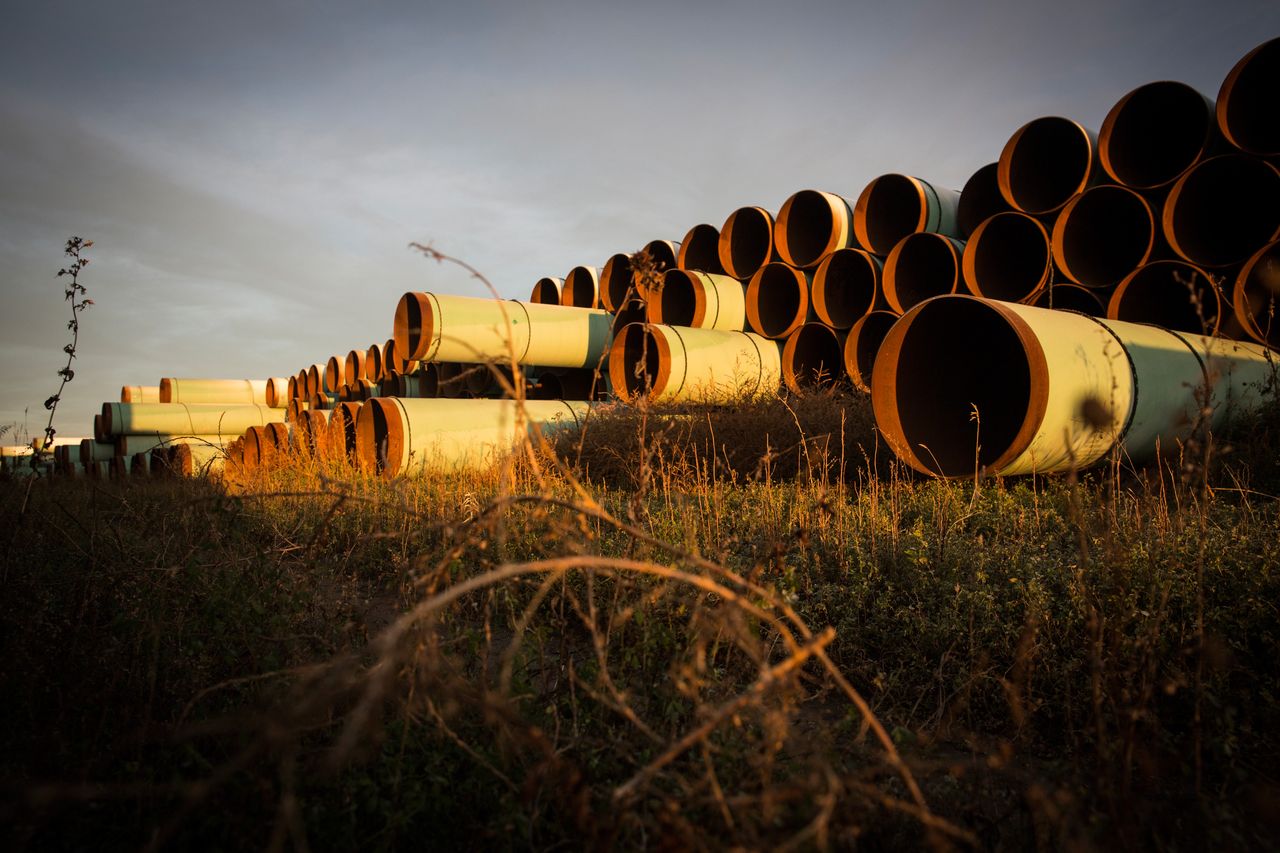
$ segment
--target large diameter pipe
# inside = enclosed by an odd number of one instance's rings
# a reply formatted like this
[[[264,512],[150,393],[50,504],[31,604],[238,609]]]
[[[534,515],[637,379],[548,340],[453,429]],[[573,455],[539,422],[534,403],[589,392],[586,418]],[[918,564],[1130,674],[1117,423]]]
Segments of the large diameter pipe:
[[[160,402],[159,395],[159,386],[122,386],[120,398],[120,402],[131,403],[153,403]]]
[[[745,207],[732,212],[719,231],[718,254],[721,266],[726,274],[741,280],[747,280],[774,258],[774,219],[770,212],[760,207]]]
[[[78,457],[81,462],[87,464],[108,459],[116,453],[116,442],[103,442],[90,439],[84,439],[80,442]],[[26,449],[31,453],[31,447]]]
[[[655,273],[660,275],[671,269],[677,269],[680,243],[668,240],[656,239],[650,241],[641,249],[641,253],[647,256]]]
[[[971,235],[964,247],[962,259],[963,279],[970,293],[982,297],[1014,302],[1031,301],[1053,280],[1053,267],[1050,237],[1044,226],[1031,215],[1009,211],[995,215],[983,221]]]
[[[590,309],[594,309],[600,307],[600,289],[599,268],[579,265],[573,268],[565,277],[561,295],[561,302],[562,306]]]
[[[936,186],[919,178],[898,174],[886,174],[872,180],[862,191],[853,210],[855,236],[858,244],[876,254],[886,255],[908,235],[923,232],[957,236],[959,232],[957,218],[960,192]]]
[[[1224,305],[1217,285],[1205,271],[1191,264],[1179,261],[1168,260],[1152,262],[1136,270],[1124,279],[1112,294],[1107,307],[1107,317],[1112,319],[1152,324],[1180,331],[1210,335],[1217,334]]]
[[[159,403],[169,403],[266,405],[266,380],[161,378],[159,389]]]
[[[607,382],[599,371],[587,368],[536,368],[534,380],[527,393],[529,399],[542,400],[589,400],[604,399],[607,394]]]
[[[616,313],[631,295],[635,286],[633,272],[629,255],[617,252],[606,261],[600,279],[600,294],[602,306],[608,311]]]
[[[543,277],[536,282],[530,296],[530,301],[534,303],[557,305],[561,304],[562,298],[564,279],[559,277]]]
[[[209,435],[166,435],[154,434],[125,434],[116,437],[113,446],[114,455],[129,457],[139,453],[146,453],[157,447],[176,446],[182,444],[198,444],[214,446],[222,448],[229,439],[225,436]]]
[[[286,408],[290,398],[289,391],[289,377],[273,377],[266,380],[265,405],[271,408]]]
[[[833,193],[814,190],[802,190],[789,197],[780,208],[774,227],[774,240],[779,258],[786,263],[799,268],[814,268],[829,254],[839,249],[855,247],[852,208],[846,199]]]
[[[1233,289],[1233,308],[1238,322],[1252,339],[1280,350],[1280,315],[1277,310],[1280,302],[1280,241],[1275,241],[1263,247],[1248,260],[1237,276]]]
[[[870,393],[875,362],[882,344],[889,331],[898,320],[898,315],[889,311],[878,310],[870,312],[862,317],[852,326],[845,340],[843,355],[845,371],[853,385],[863,392]]]
[[[1106,307],[1099,297],[1099,292],[1073,283],[1054,283],[1043,290],[1030,304],[1040,308],[1075,311],[1094,317],[1106,317]]]
[[[1216,123],[1214,103],[1189,85],[1175,81],[1157,81],[1140,86],[1123,96],[1108,113],[1098,134],[1098,153],[1101,166],[1111,178],[1127,187],[1140,190],[1151,190],[1169,185],[1186,171],[1221,145]]]
[[[323,375],[322,392],[335,397],[345,382],[345,356],[336,354],[327,359]]]
[[[112,436],[126,434],[207,435],[229,437],[243,433],[250,426],[260,426],[284,420],[285,410],[268,408],[264,405],[225,406],[214,404],[144,404],[104,403],[101,414],[105,432]]]
[[[610,314],[601,310],[425,293],[405,293],[397,307],[394,326],[397,353],[414,360],[474,363],[515,358],[517,363],[554,367],[596,367],[609,346]]]
[[[792,392],[801,393],[810,389],[824,389],[833,387],[845,377],[843,351],[846,334],[821,323],[806,323],[794,331],[786,340],[782,350],[781,363],[784,383]]]
[[[1280,237],[1280,171],[1265,161],[1241,154],[1228,154],[1206,160],[1186,172],[1173,186],[1164,204],[1162,222],[1164,234],[1170,246],[1179,256],[1196,265],[1208,268],[1218,268],[1242,262],[1267,243]]]
[[[1276,98],[1280,88],[1280,37],[1259,45],[1239,60],[1225,78],[1217,97],[1216,116],[1221,133],[1237,148],[1256,155],[1269,156],[1280,154],[1280,118],[1276,110]]]
[[[1147,201],[1138,193],[1124,187],[1099,184],[1074,197],[1064,206],[1053,225],[1052,240],[1053,259],[1060,271],[1073,282],[1092,288],[1112,287],[1152,258],[1157,246],[1157,221]],[[983,293],[994,298],[1002,297]]]
[[[1098,181],[1099,175],[1096,135],[1076,122],[1062,117],[1051,116],[1034,119],[1015,131],[1004,147],[998,162],[998,182],[1002,195],[1015,210],[1034,215],[1045,215],[1057,211],[1073,197]]]
[[[646,396],[653,401],[731,402],[776,393],[781,381],[781,355],[778,343],[751,332],[683,328],[639,323],[626,326],[614,338],[609,357],[609,375],[615,394],[626,403]]]
[[[958,293],[962,287],[962,263],[966,243],[956,238],[929,232],[917,232],[904,238],[893,248],[885,262],[882,280],[884,297],[892,310],[900,314],[917,304],[933,296]]]
[[[758,335],[782,341],[812,317],[810,293],[811,289],[812,273],[781,262],[773,262],[763,266],[751,279],[746,288],[746,316],[748,327]]]
[[[200,476],[221,470],[227,457],[220,448],[210,445],[196,445],[188,444],[175,446],[169,449],[166,459],[169,471],[175,474],[187,477]]]
[[[349,387],[369,378],[366,373],[367,350],[353,349],[346,356],[343,367],[343,383]],[[371,381],[376,382],[376,379]]]
[[[592,405],[587,402],[490,400],[464,400],[379,398],[368,402],[359,411],[356,422],[356,455],[362,468],[391,476],[429,471],[451,471],[486,468],[496,463],[518,445],[523,432],[531,434],[576,427]]]
[[[356,457],[357,447],[356,418],[363,403],[345,402],[336,406],[328,422],[327,445],[332,456],[340,461],[353,461]]]
[[[746,323],[746,295],[743,283],[729,276],[674,269],[669,269],[663,275],[663,283],[659,293],[651,294],[647,304],[647,318],[650,323],[702,328],[742,331]]]
[[[848,329],[862,317],[875,309],[880,298],[883,259],[861,249],[846,248],[836,250],[825,258],[814,273],[810,293],[813,312],[821,322],[836,329]]]
[[[1200,414],[1211,411],[1206,425],[1216,429],[1234,415],[1260,406],[1273,369],[1266,349],[1259,346],[1175,332],[1154,327],[963,296],[934,298],[912,309],[889,331],[874,369],[872,397],[877,425],[894,451],[915,470],[943,477],[972,476],[980,471],[1000,475],[1055,472],[1081,468],[1099,460],[1117,445],[1133,460],[1143,460],[1187,437],[1204,421]]]
[[[1012,209],[1000,191],[998,177],[999,163],[990,163],[980,168],[969,177],[961,191],[957,207],[957,224],[958,236],[967,240],[981,223],[992,216]]]
[[[326,368],[326,364],[321,363],[317,363],[310,366],[306,369],[305,396],[309,399],[320,395],[324,393],[324,375]]]
[[[693,226],[680,242],[676,265],[679,269],[723,275],[725,271],[719,257],[719,246],[720,232],[715,226],[704,223]]]

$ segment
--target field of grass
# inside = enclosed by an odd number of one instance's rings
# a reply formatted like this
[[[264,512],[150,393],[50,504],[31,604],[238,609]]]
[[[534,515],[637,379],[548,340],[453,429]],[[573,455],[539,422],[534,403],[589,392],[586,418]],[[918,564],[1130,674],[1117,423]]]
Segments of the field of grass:
[[[248,480],[1,483],[0,819],[5,849],[771,848],[1242,849],[1280,844],[1280,472],[1275,413],[1139,471],[1119,462],[1075,476],[937,482],[909,475],[876,441],[866,397],[817,396],[734,408],[602,412],[577,432],[490,473],[386,482],[313,460]]]

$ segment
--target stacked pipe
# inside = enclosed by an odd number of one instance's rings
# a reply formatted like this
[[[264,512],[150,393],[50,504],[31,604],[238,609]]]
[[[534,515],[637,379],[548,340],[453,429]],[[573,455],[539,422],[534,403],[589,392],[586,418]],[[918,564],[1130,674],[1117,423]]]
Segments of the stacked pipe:
[[[1274,302],[1280,286],[1280,182],[1280,135],[1272,107],[1280,90],[1280,39],[1245,55],[1225,79],[1215,102],[1182,83],[1162,81],[1137,87],[1114,104],[1097,132],[1063,116],[1038,117],[1014,131],[995,160],[976,170],[959,191],[910,174],[880,174],[854,195],[806,188],[776,207],[743,206],[716,225],[696,224],[679,241],[663,240],[537,281],[528,301],[406,292],[396,306],[390,340],[334,354],[285,378],[204,385],[189,379],[123,389],[121,406],[186,405],[190,433],[196,436],[198,406],[216,406],[226,419],[245,406],[278,413],[215,434],[230,460],[245,469],[266,468],[291,455],[318,455],[387,474],[484,464],[526,434],[575,422],[599,399],[722,402],[848,384],[870,394],[880,427],[909,465],[946,477],[976,468],[1009,473],[1085,464],[1116,445],[1139,457],[1159,443],[1181,440],[1197,417],[1189,386],[1209,384],[1207,403],[1216,413],[1258,405],[1267,348],[1280,342]],[[137,458],[146,443],[118,430],[125,411],[104,407],[98,441],[80,449],[88,465]],[[172,435],[156,421],[144,434]]]

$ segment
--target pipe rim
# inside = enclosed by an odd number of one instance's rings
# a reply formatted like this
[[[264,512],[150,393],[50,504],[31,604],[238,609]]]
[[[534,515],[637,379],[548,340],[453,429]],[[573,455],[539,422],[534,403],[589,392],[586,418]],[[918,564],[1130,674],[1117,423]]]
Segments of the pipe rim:
[[[739,208],[729,215],[719,233],[718,252],[721,266],[727,274],[740,280],[748,279],[771,261],[775,248],[773,238],[774,218],[765,208],[755,206]],[[758,229],[757,233],[742,234],[749,229]]]
[[[1217,170],[1234,168],[1257,169],[1256,175],[1248,176],[1262,181],[1246,181],[1256,186],[1263,181],[1271,181],[1275,190],[1280,191],[1280,170],[1270,163],[1247,154],[1231,153],[1204,160],[1187,170],[1173,185],[1166,199],[1161,216],[1162,231],[1170,247],[1179,257],[1196,266],[1216,268],[1225,267],[1246,260],[1253,251],[1241,252],[1237,249],[1220,252],[1212,249],[1203,252],[1198,248],[1188,244],[1187,236],[1195,237],[1197,227],[1206,227],[1203,221],[1206,214],[1216,220],[1224,212],[1220,204],[1206,204],[1195,196],[1195,192],[1213,192],[1200,185],[1192,186],[1193,182],[1200,181],[1212,188],[1221,185],[1221,176],[1216,180],[1204,177]],[[1258,242],[1265,243],[1280,237],[1280,217],[1274,217],[1270,235]],[[1185,217],[1198,214],[1203,220],[1188,227]],[[1185,203],[1187,197],[1191,197],[1195,204]],[[1184,233],[1190,227],[1191,235]],[[1201,210],[1207,206],[1214,210]],[[1227,231],[1236,231],[1228,226]]]
[[[1232,307],[1238,323],[1255,341],[1273,349],[1280,348],[1280,240],[1275,240],[1262,247],[1244,264],[1234,282],[1232,294]],[[1250,289],[1248,283],[1254,279],[1254,274],[1263,262],[1274,263],[1275,286],[1270,288],[1264,280],[1261,290],[1266,294],[1269,290],[1269,299],[1275,316],[1268,329],[1263,329],[1257,319],[1259,312],[1252,310],[1249,296],[1258,289]]]
[[[1106,319],[1155,325],[1173,331],[1212,336],[1216,335],[1221,324],[1224,300],[1214,279],[1203,268],[1182,260],[1162,260],[1148,263],[1135,270],[1123,279],[1112,294],[1107,306]],[[1192,277],[1191,287],[1195,287],[1201,299],[1210,298],[1213,304],[1201,309],[1196,319],[1201,322],[1211,320],[1211,326],[1194,328],[1191,320],[1184,326],[1180,319],[1176,322],[1169,322],[1172,315],[1158,316],[1146,311],[1134,313],[1131,302],[1126,305],[1125,301],[1137,288],[1164,287],[1174,287],[1166,284],[1154,285],[1157,278],[1167,269],[1173,278],[1179,271],[1187,271]],[[1170,298],[1156,300],[1161,307],[1170,304]],[[1173,282],[1179,286],[1186,286],[1183,282],[1178,282],[1175,277]],[[1187,295],[1187,303],[1192,305],[1191,296]],[[1206,287],[1197,287],[1202,281]]]
[[[595,309],[600,306],[600,289],[599,270],[594,267],[579,265],[571,269],[565,278],[561,293],[561,304],[565,306]]]
[[[968,239],[981,223],[991,216],[1012,209],[1000,191],[998,179],[999,162],[992,162],[981,167],[972,174],[962,187],[957,204],[956,221],[961,238]]]
[[[435,334],[434,325],[434,318],[428,294],[419,292],[406,292],[397,304],[394,320],[393,337],[399,357],[406,361],[422,359],[426,357]]]
[[[1006,211],[989,217],[980,224],[965,244],[961,259],[961,271],[966,288],[974,295],[1003,301],[1024,302],[1032,300],[1052,281],[1053,255],[1050,237],[1043,224],[1033,217],[1016,211]],[[994,274],[989,272],[985,276],[980,274],[983,267],[989,268],[992,262],[1007,261],[1013,254],[1007,242],[997,243],[997,251],[981,256],[984,238],[990,243],[997,235],[1010,239],[998,229],[1020,227],[1030,229],[1028,233],[1039,237],[1044,249],[1044,256],[1039,275],[1033,283],[1009,289],[992,288]],[[987,278],[987,289],[994,292],[984,292],[982,278]]]
[[[1059,116],[1045,116],[1031,120],[1018,129],[1005,144],[998,161],[998,184],[1003,197],[1015,210],[1032,215],[1044,215],[1056,212],[1072,197],[1088,187],[1093,176],[1093,164],[1096,154],[1096,146],[1088,130],[1074,120]],[[1038,134],[1049,132],[1055,127],[1059,133],[1068,133],[1078,143],[1083,140],[1084,146],[1083,170],[1073,184],[1063,184],[1070,189],[1055,188],[1051,191],[1039,190],[1033,195],[1048,195],[1052,198],[1033,200],[1026,197],[1028,193],[1023,190],[1021,201],[1014,191],[1014,172],[1026,172],[1028,164],[1020,161],[1015,170],[1015,159],[1026,158],[1026,150],[1019,151],[1019,147]],[[1057,166],[1062,158],[1058,156],[1045,157]],[[1044,168],[1042,163],[1032,162],[1032,171]]]
[[[662,287],[656,298],[651,298],[646,301],[647,323],[696,327],[703,327],[707,318],[708,302],[704,280],[701,273],[670,268],[663,275]]]
[[[719,258],[719,248],[720,232],[715,226],[707,223],[701,223],[690,228],[679,244],[679,251],[677,255],[677,267],[681,269],[721,274],[725,272]]]
[[[834,328],[850,328],[859,319],[874,310],[881,288],[881,275],[883,264],[872,254],[862,249],[849,247],[838,249],[826,256],[815,272],[810,290],[811,304],[815,315],[824,323]],[[864,310],[846,309],[851,300],[857,305],[861,300],[829,298],[827,289],[834,284],[833,277],[843,280],[849,278],[838,269],[834,270],[839,276],[833,275],[833,268],[848,266],[847,262],[853,262],[853,268],[864,270],[870,281],[870,293]],[[846,287],[835,288],[837,293],[842,293],[850,288]]]
[[[853,227],[855,236],[860,245],[879,255],[887,255],[895,245],[911,233],[917,233],[927,229],[929,218],[929,204],[923,181],[912,176],[898,173],[889,173],[875,178],[865,186],[853,208]],[[886,206],[893,207],[883,200],[887,193],[895,204],[901,204],[904,198],[914,202],[916,208],[914,216],[908,214],[904,217],[894,214],[893,220],[914,220],[910,231],[905,231],[898,221],[892,226],[887,226],[890,218]],[[888,234],[880,232],[887,229]]]
[[[1261,135],[1265,139],[1269,131],[1271,139],[1260,146],[1258,136],[1252,130],[1241,126],[1240,110],[1252,108],[1251,118],[1257,119],[1262,110],[1257,106],[1258,98],[1254,93],[1253,103],[1240,99],[1252,94],[1245,86],[1251,83],[1256,88],[1270,91],[1270,97],[1274,99],[1274,87],[1266,85],[1265,70],[1254,64],[1262,61],[1257,58],[1262,57],[1273,64],[1280,62],[1280,38],[1274,38],[1252,49],[1236,63],[1224,79],[1218,94],[1215,113],[1218,127],[1226,139],[1239,150],[1259,156],[1272,156],[1280,153],[1280,128],[1273,117],[1271,127],[1264,130]],[[1264,76],[1263,80],[1249,79],[1256,76]],[[1251,133],[1241,133],[1247,130]]]
[[[810,390],[817,390],[835,387],[844,377],[844,342],[837,331],[822,323],[805,323],[788,336],[782,350],[781,361],[783,379],[787,387],[794,393],[802,394]],[[816,369],[807,362],[805,350],[812,348],[827,350],[820,355],[834,355],[830,365],[820,356],[816,361],[824,367]]]
[[[906,236],[896,244],[885,261],[881,276],[882,291],[891,308],[899,314],[904,314],[909,309],[933,296],[957,294],[963,278],[962,270],[964,243],[950,236],[929,232],[916,232]],[[931,246],[940,240],[947,248],[950,253],[953,269],[952,280],[950,290],[943,294],[931,294],[908,305],[904,305],[898,290],[899,268],[903,262],[903,255],[914,246]]]
[[[783,262],[801,268],[817,266],[824,258],[847,242],[851,216],[848,204],[836,194],[807,188],[796,192],[786,200],[780,209],[774,225],[774,241],[778,255]],[[826,238],[810,241],[808,235],[825,229]],[[813,216],[823,221],[816,226],[810,220]],[[793,220],[800,220],[793,235]],[[794,246],[799,241],[802,245]]]
[[[1160,80],[1142,85],[1125,94],[1108,112],[1098,132],[1098,159],[1105,173],[1116,182],[1130,189],[1149,190],[1167,186],[1202,159],[1208,149],[1216,129],[1215,106],[1206,96],[1186,83],[1172,80]],[[1189,116],[1174,112],[1175,121],[1168,122],[1162,127],[1151,128],[1151,112],[1161,116],[1187,107],[1192,102],[1201,108],[1198,118],[1204,121],[1193,155],[1174,170],[1167,170],[1153,180],[1149,174],[1145,180],[1140,177],[1141,168],[1125,161],[1154,159],[1126,153],[1121,147],[1115,153],[1117,126],[1120,126],[1121,140],[1136,127],[1139,138],[1144,130],[1155,136],[1167,136],[1170,126],[1180,128]],[[1167,101],[1152,105],[1145,101],[1162,98],[1182,98],[1185,102],[1172,107]],[[1145,149],[1141,153],[1149,155],[1150,151],[1139,142],[1137,147]],[[1137,116],[1126,114],[1126,110],[1139,112]],[[1187,138],[1194,138],[1197,134],[1191,132]]]
[[[1062,209],[1054,222],[1051,239],[1052,261],[1062,273],[1074,283],[1092,289],[1104,289],[1114,285],[1134,270],[1150,261],[1156,248],[1157,223],[1155,215],[1145,198],[1129,187],[1114,185],[1100,185],[1092,187],[1073,197]],[[1137,261],[1112,281],[1107,275],[1094,277],[1077,268],[1073,271],[1067,248],[1073,216],[1078,216],[1082,205],[1102,205],[1104,217],[1119,209],[1115,202],[1098,202],[1099,198],[1118,195],[1126,199],[1126,203],[1136,205],[1145,216],[1147,235],[1146,242]],[[1104,231],[1114,234],[1116,229],[1104,222]],[[1096,239],[1086,234],[1085,242],[1096,246]],[[1075,224],[1079,225],[1078,217]]]
[[[850,329],[844,345],[844,358],[845,372],[854,386],[863,392],[870,393],[875,362],[885,337],[898,319],[898,315],[888,311],[871,311],[858,320]],[[868,354],[864,344],[875,343],[869,354],[869,362],[864,370],[864,359]]]
[[[671,379],[672,354],[669,343],[661,330],[667,327],[646,323],[632,323],[623,327],[611,343],[609,359],[609,375],[614,391],[623,402],[633,402],[646,397],[656,400],[666,391]],[[633,359],[637,350],[646,361],[644,369]],[[651,375],[648,365],[650,358],[656,367]],[[637,387],[643,382],[647,382],[647,388]]]

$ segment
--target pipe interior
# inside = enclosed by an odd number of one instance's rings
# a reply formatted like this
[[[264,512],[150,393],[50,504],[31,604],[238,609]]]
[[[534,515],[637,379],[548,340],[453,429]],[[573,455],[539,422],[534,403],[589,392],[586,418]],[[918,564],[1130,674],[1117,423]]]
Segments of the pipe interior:
[[[659,322],[670,325],[689,326],[693,324],[697,302],[695,291],[697,285],[693,276],[684,271],[670,270],[665,273],[663,285],[658,300],[658,305],[660,316]]]
[[[924,466],[945,477],[973,474],[975,466],[989,466],[1009,449],[1022,426],[1031,402],[1031,372],[1026,352],[1012,326],[997,310],[971,299],[939,300],[923,307],[908,327],[896,360],[896,405],[903,438]]]
[[[679,265],[682,269],[712,273],[723,273],[718,252],[720,231],[712,225],[703,223],[694,226],[685,236],[680,245]]]
[[[906,175],[888,174],[875,179],[871,186],[865,209],[864,228],[870,244],[869,249],[878,254],[887,254],[901,239],[917,231],[923,212],[920,191],[916,184]]]
[[[794,382],[801,387],[823,388],[833,386],[843,376],[843,353],[840,341],[831,329],[821,324],[805,324],[797,333],[791,352],[789,371]]]
[[[555,279],[548,277],[543,277],[536,282],[531,299],[533,303],[559,305],[561,300],[560,292]]]
[[[362,465],[376,473],[387,472],[390,466],[388,456],[389,438],[388,417],[381,402],[374,400],[357,415],[357,426],[359,433],[357,445]]]
[[[1205,147],[1214,119],[1209,105],[1201,94],[1186,84],[1173,81],[1161,81],[1148,84],[1135,90],[1115,108],[1105,144],[1108,163],[1112,172],[1121,183],[1138,188],[1150,188],[1170,183],[1195,163]]]
[[[785,233],[789,253],[793,264],[802,267],[808,267],[819,261],[830,243],[836,224],[829,201],[822,193],[811,190],[797,192],[791,199]]]
[[[602,293],[607,297],[608,305],[617,310],[625,301],[633,285],[633,272],[629,256],[620,252],[610,257],[603,270],[600,286]]]
[[[1242,284],[1245,307],[1253,327],[1267,344],[1273,347],[1280,346],[1280,317],[1277,304],[1280,299],[1280,243],[1272,243],[1252,265]]]
[[[636,323],[643,324],[648,322],[647,305],[645,300],[638,298],[632,298],[625,303],[615,314],[611,327],[612,334],[616,334],[627,326]]]
[[[1109,312],[1115,319],[1154,324],[1165,328],[1199,334],[1212,334],[1216,327],[1220,307],[1216,289],[1203,273],[1189,265],[1173,261],[1149,264],[1134,273],[1113,296]],[[1200,306],[1199,312],[1195,304],[1198,299]]]
[[[631,324],[622,330],[623,340],[624,385],[627,398],[632,399],[644,396],[651,390],[659,374],[659,352],[657,343],[651,331],[642,324]]]
[[[1150,210],[1139,195],[1118,187],[1101,186],[1091,189],[1082,195],[1059,226],[1062,230],[1062,252],[1064,264],[1077,281],[1090,287],[1107,287],[1117,283],[1146,260],[1151,248],[1154,231],[1154,221]]]
[[[654,263],[655,270],[659,272],[677,268],[676,252],[670,242],[665,240],[652,240],[642,250],[647,253]]]
[[[767,337],[775,338],[784,334],[803,318],[802,314],[804,298],[803,288],[807,285],[804,278],[785,264],[770,264],[760,271],[757,286],[751,296],[756,306],[756,313],[760,326],[760,332]]]
[[[950,242],[939,236],[924,232],[911,235],[904,240],[895,258],[891,273],[886,263],[886,272],[893,282],[894,292],[903,311],[931,297],[954,292],[958,276],[957,259]]]
[[[748,278],[769,261],[772,249],[772,224],[763,212],[754,208],[743,208],[732,214],[721,236],[728,244],[729,273],[735,277]]]
[[[959,198],[957,213],[957,224],[962,236],[966,238],[984,221],[995,214],[1011,209],[1000,192],[998,181],[998,163],[990,163],[977,170],[964,185]]]
[[[814,281],[815,294],[820,293],[828,321],[837,328],[847,328],[873,309],[878,287],[879,270],[870,256],[854,249],[842,249],[833,252],[820,270]]]
[[[570,305],[575,307],[590,308],[595,307],[597,299],[596,286],[592,279],[591,272],[583,267],[575,267],[566,277],[564,285],[564,292],[568,294]]]
[[[414,353],[423,337],[424,318],[421,304],[414,294],[409,293],[404,295],[397,307],[394,323],[393,337],[397,342],[397,349],[407,355]]]
[[[1260,47],[1248,60],[1225,95],[1226,105],[1225,122],[1228,132],[1240,147],[1249,151],[1262,154],[1280,154],[1280,110],[1277,110],[1276,94],[1280,89],[1280,39],[1274,39]]]
[[[1171,212],[1171,242],[1175,242],[1183,255],[1193,263],[1217,267],[1242,261],[1274,237],[1280,229],[1280,173],[1266,163],[1244,155],[1228,155],[1206,161],[1184,177]]]
[[[869,386],[873,371],[876,357],[888,332],[897,321],[898,317],[890,312],[877,311],[866,316],[857,330],[857,335],[854,349],[855,363],[859,376],[864,386]]]
[[[1013,201],[1024,211],[1037,214],[1054,210],[1067,202],[1087,180],[1091,165],[1091,146],[1088,138],[1075,123],[1061,117],[1047,117],[1032,121],[1023,130],[1010,153],[1009,164],[1009,187]]]
[[[538,378],[538,382],[529,389],[529,399],[538,400],[550,400],[565,399],[563,387],[559,377],[553,373],[543,373]]]
[[[973,251],[973,268],[976,284],[984,297],[1016,302],[1031,296],[1046,280],[1046,273],[1050,265],[1051,249],[1043,229],[1032,217],[1008,211],[991,219],[977,237]]]
[[[1052,309],[1076,311],[1094,317],[1106,317],[1106,309],[1096,293],[1084,287],[1073,284],[1064,283],[1053,285],[1042,292],[1033,303],[1037,307]]]

